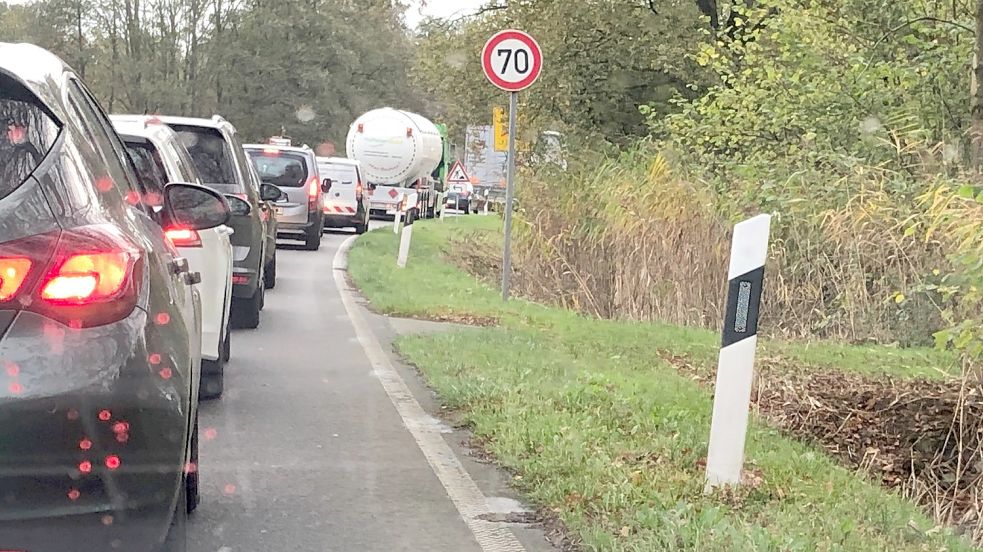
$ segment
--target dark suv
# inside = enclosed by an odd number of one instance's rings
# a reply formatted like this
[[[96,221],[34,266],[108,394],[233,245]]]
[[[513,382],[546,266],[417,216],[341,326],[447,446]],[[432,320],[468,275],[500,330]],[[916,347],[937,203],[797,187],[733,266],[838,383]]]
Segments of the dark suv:
[[[279,187],[285,193],[275,204],[278,221],[277,234],[282,237],[299,239],[305,242],[305,249],[315,251],[320,248],[324,222],[324,215],[322,209],[323,195],[330,187],[330,183],[321,181],[314,152],[308,148],[274,145],[246,144],[245,149],[251,158],[262,181]]]
[[[260,313],[265,303],[265,290],[274,288],[276,281],[276,240],[277,224],[276,215],[271,203],[283,194],[276,186],[262,184],[244,151],[234,126],[219,116],[208,119],[173,117],[160,117],[161,121],[176,131],[195,162],[204,184],[219,192],[240,198],[244,203],[232,203],[233,215],[230,225],[235,231],[231,238],[234,258],[232,321],[237,328],[257,328],[260,322]]]
[[[35,46],[0,44],[0,503],[0,550],[60,551],[153,550],[184,551],[186,515],[198,505],[198,472],[186,468],[197,464],[197,397],[200,380],[200,300],[193,286],[199,280],[165,237],[165,229],[177,227],[202,230],[228,222],[229,206],[218,192],[193,184],[168,184],[162,191],[150,192],[136,178],[126,150],[103,111],[77,76],[55,56]]]

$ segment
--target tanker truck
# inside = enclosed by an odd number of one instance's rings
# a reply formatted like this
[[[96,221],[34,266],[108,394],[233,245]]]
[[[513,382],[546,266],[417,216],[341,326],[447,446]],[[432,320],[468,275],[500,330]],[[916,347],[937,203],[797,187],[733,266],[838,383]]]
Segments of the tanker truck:
[[[364,113],[351,125],[346,142],[347,156],[361,163],[370,194],[370,215],[375,216],[394,216],[400,207],[406,212],[414,208],[416,217],[427,218],[437,216],[439,208],[438,193],[443,191],[449,153],[446,129],[417,114],[390,108],[381,108]],[[415,191],[417,200],[415,204],[399,204],[403,198],[411,198]]]

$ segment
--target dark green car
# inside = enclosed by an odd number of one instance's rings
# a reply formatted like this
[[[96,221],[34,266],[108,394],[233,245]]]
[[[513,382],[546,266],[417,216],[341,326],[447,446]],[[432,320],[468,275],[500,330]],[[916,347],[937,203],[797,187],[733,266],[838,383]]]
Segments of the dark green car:
[[[234,262],[233,275],[233,300],[231,318],[234,326],[242,328],[257,328],[260,321],[260,312],[265,304],[265,289],[272,289],[276,283],[276,245],[277,221],[273,203],[283,192],[275,186],[262,184],[251,162],[248,158],[234,126],[219,115],[209,119],[166,117],[159,118],[177,133],[194,160],[204,184],[224,194],[242,200],[229,202],[233,213],[230,225],[234,232],[231,238]]]

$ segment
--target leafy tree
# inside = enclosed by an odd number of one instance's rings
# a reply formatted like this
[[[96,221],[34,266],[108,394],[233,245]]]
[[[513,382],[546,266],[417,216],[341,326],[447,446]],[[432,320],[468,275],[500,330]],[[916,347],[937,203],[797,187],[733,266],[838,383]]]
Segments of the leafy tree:
[[[219,113],[232,120],[249,139],[262,140],[284,128],[299,141],[315,144],[329,141],[341,146],[349,125],[361,112],[387,104],[416,110],[423,107],[408,75],[414,58],[414,43],[402,22],[403,4],[389,0],[40,0],[29,6],[0,6],[0,37],[33,42],[58,53],[86,79],[110,112],[158,113],[203,116]]]
[[[648,2],[617,0],[586,0],[578,3],[561,0],[530,0],[493,6],[472,19],[449,22],[429,21],[422,26],[415,76],[427,92],[434,110],[459,130],[469,123],[489,124],[492,106],[504,104],[504,96],[485,81],[479,59],[482,46],[494,32],[507,27],[521,28],[536,37],[545,55],[544,71],[537,85],[522,94],[525,131],[553,129],[575,134],[585,134],[621,144],[648,133],[643,115],[637,109],[645,104],[662,113],[672,111],[671,98],[696,96],[700,87],[686,87],[702,80],[700,69],[686,55],[707,39],[707,30],[697,5],[692,2],[668,2],[653,12]]]

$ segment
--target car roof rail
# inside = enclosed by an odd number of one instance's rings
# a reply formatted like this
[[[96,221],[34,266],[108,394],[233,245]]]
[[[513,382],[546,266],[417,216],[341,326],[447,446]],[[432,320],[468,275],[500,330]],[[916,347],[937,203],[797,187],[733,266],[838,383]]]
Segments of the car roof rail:
[[[225,118],[220,115],[216,114],[212,115],[212,120],[218,123],[225,122],[227,122]]]

